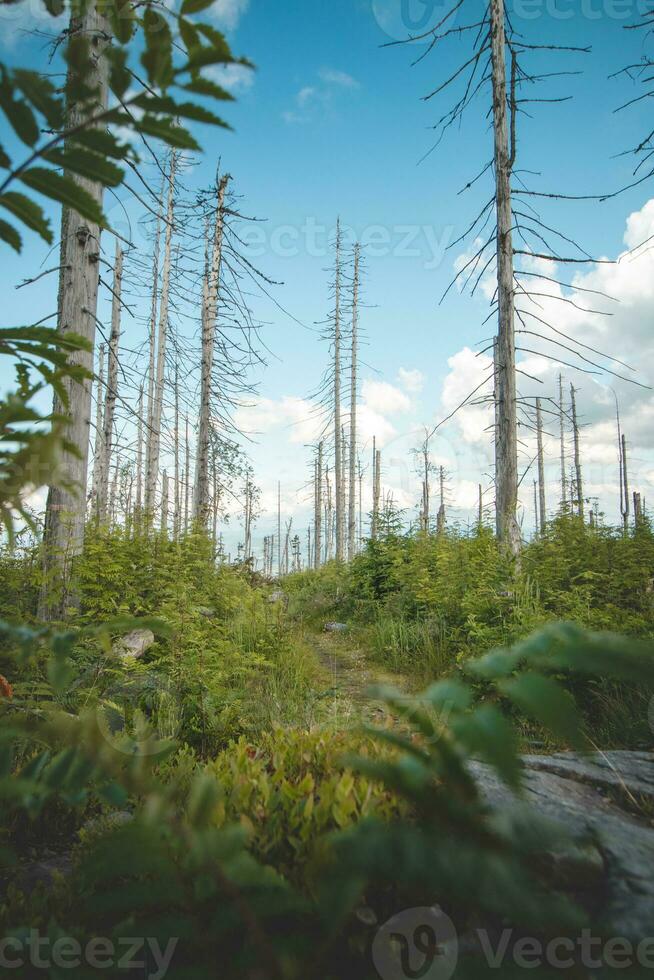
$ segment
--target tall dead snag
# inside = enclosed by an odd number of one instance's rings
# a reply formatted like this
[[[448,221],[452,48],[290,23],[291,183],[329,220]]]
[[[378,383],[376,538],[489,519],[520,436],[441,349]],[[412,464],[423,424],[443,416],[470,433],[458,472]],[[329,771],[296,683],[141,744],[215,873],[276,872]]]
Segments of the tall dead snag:
[[[161,520],[160,525],[162,534],[167,537],[168,525],[169,501],[169,481],[167,471],[164,469],[162,477],[162,488],[161,511]]]
[[[148,334],[149,354],[148,363],[146,444],[145,449],[145,510],[148,511],[150,507],[150,501],[148,491],[148,476],[151,466],[150,462],[152,446],[151,434],[153,426],[154,396],[156,377],[157,327],[159,292],[160,219],[156,218],[152,273],[152,286]]]
[[[317,457],[315,461],[314,504],[314,567],[317,571],[321,564],[322,530],[322,495],[323,473],[323,442],[321,441],[318,447]]]
[[[349,490],[348,513],[348,556],[351,561],[354,556],[356,548],[356,509],[357,413],[358,330],[360,271],[360,245],[357,241],[354,248],[354,266],[352,306],[351,353],[350,390],[350,434],[349,457]]]
[[[143,484],[142,480],[143,474],[143,446],[144,438],[143,427],[144,393],[143,385],[141,385],[139,391],[139,396],[137,406],[137,440],[136,463],[135,507],[134,510],[136,520],[140,518],[142,507]]]
[[[226,174],[220,178],[217,189],[217,204],[214,222],[213,244],[205,291],[206,299],[202,313],[202,352],[200,402],[194,488],[193,493],[193,520],[203,527],[207,525],[210,507],[209,464],[211,390],[216,324],[222,255],[225,208],[225,196],[230,177]]]
[[[561,503],[561,509],[565,510],[567,499],[566,455],[565,438],[565,416],[563,396],[563,386],[562,375],[559,373],[559,404],[560,444],[560,461]]]
[[[98,359],[98,370],[95,387],[96,407],[95,434],[93,460],[92,489],[92,500],[93,512],[97,514],[97,502],[100,478],[100,469],[102,454],[103,424],[104,396],[104,366],[105,346],[102,342],[99,346]]]
[[[537,453],[538,455],[538,469],[539,525],[541,534],[544,534],[546,529],[546,508],[545,485],[544,453],[543,444],[543,429],[541,399],[537,397],[536,402]]]
[[[630,507],[628,469],[626,435],[623,433],[621,437],[621,452],[623,497],[623,501],[621,509],[623,521],[624,534],[628,534]]]
[[[170,157],[165,234],[164,239],[164,254],[157,338],[156,367],[153,389],[152,406],[149,419],[148,446],[146,454],[147,465],[145,495],[145,509],[149,516],[153,511],[159,470],[166,356],[168,333],[171,267],[172,255],[172,239],[174,227],[174,204],[176,161],[176,152],[172,149]]]
[[[579,429],[577,417],[575,390],[571,384],[570,388],[571,396],[571,416],[573,432],[575,473],[576,481],[576,490],[578,514],[583,521],[584,517],[584,508],[581,457],[580,452],[580,442]]]
[[[282,573],[282,555],[281,532],[281,482],[278,480],[277,511],[277,566],[278,578],[281,579]]]
[[[89,349],[77,351],[69,357],[69,363],[79,365],[89,376],[81,380],[63,379],[68,404],[55,392],[53,412],[66,417],[66,436],[72,451],[62,451],[54,479],[48,493],[43,540],[44,579],[39,604],[39,616],[47,621],[60,618],[69,604],[75,604],[71,581],[73,559],[82,551],[86,513],[88,458],[92,405],[91,377],[93,373],[100,255],[100,226],[67,207],[62,210],[57,328],[61,334],[75,333],[87,339]],[[73,93],[80,90],[80,70],[74,58],[69,62],[67,80],[66,127],[73,130],[108,106],[108,62],[103,53],[111,39],[107,21],[92,0],[80,16],[71,15],[69,38],[81,37],[88,41],[87,58],[82,75],[84,89],[94,93],[94,98],[78,103]],[[66,172],[68,176],[101,207],[104,187],[96,181]],[[71,145],[71,152],[80,152]]]
[[[123,261],[123,253],[117,241],[116,246],[112,292],[112,303],[111,326],[108,355],[107,382],[105,396],[98,493],[97,498],[97,518],[102,523],[107,517],[107,498],[113,439],[115,408],[117,395],[121,317]]]
[[[440,535],[444,534],[446,521],[445,498],[445,491],[444,470],[443,466],[440,466],[439,471],[440,502],[437,517],[437,533]]]
[[[494,133],[494,154],[497,224],[496,235],[498,294],[497,395],[498,419],[496,473],[496,528],[499,541],[512,555],[518,555],[521,545],[521,537],[517,519],[518,477],[514,305],[514,262],[512,238],[511,177],[515,156],[515,144],[510,147],[507,105],[505,17],[504,0],[489,0]],[[515,113],[515,94],[512,90],[511,105]]]
[[[340,218],[337,222],[335,249],[335,304],[333,318],[333,409],[334,415],[335,487],[336,561],[344,561],[344,479],[342,455],[341,385],[341,256],[342,244]]]
[[[373,514],[374,537],[378,537],[380,518],[381,492],[381,450],[375,450],[374,479]]]
[[[372,461],[372,506],[370,526],[370,536],[373,541],[377,535],[377,493],[376,489],[377,485],[376,476],[377,457],[376,446],[376,437],[373,436]]]

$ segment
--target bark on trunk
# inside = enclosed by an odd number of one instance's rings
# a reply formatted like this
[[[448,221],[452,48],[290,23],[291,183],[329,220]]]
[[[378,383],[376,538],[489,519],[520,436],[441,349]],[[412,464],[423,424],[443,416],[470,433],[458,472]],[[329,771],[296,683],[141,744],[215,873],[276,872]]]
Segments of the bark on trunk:
[[[225,197],[228,183],[230,179],[229,175],[224,175],[219,182],[217,190],[217,205],[215,217],[212,252],[206,279],[206,295],[202,316],[202,355],[200,405],[193,500],[193,520],[206,529],[210,512],[210,492],[209,467],[211,391],[217,311],[221,268],[224,227]]]
[[[574,444],[574,454],[577,496],[578,509],[578,513],[582,521],[584,518],[584,508],[583,491],[579,428],[577,419],[575,389],[571,384],[571,409]]]
[[[360,245],[356,243],[354,253],[354,267],[351,346],[350,423],[349,467],[348,535],[348,557],[351,561],[355,555],[356,545],[356,478],[357,412],[358,326],[359,279]]]
[[[66,416],[66,438],[76,449],[75,453],[62,451],[48,494],[43,541],[44,577],[39,606],[39,615],[46,620],[60,618],[68,606],[76,603],[72,582],[73,559],[82,551],[86,515],[87,479],[92,401],[92,380],[74,381],[69,379],[64,382],[68,397],[68,406],[55,394],[53,412]],[[63,334],[74,332],[87,338],[91,350],[75,352],[70,358],[71,363],[79,364],[91,374],[93,370],[99,276],[100,227],[65,207],[62,213],[58,307],[58,330]],[[86,85],[98,93],[92,113],[104,109],[108,99],[108,61],[102,54],[110,39],[107,21],[91,0],[87,10],[79,17],[71,16],[69,34],[87,37],[92,67],[85,80]],[[67,174],[101,205],[103,197],[103,186],[93,180]],[[88,118],[89,108],[70,103],[67,107],[67,125],[72,128],[81,124]],[[76,79],[75,67],[71,65],[68,78]]]
[[[536,404],[537,440],[538,466],[538,484],[539,506],[539,525],[541,534],[544,534],[546,527],[546,508],[545,485],[544,455],[543,442],[543,430],[541,400],[537,397]]]
[[[323,472],[323,444],[321,440],[318,447],[318,452],[315,467],[315,500],[314,523],[314,566],[317,571],[321,564],[322,532],[322,494]]]
[[[148,466],[146,478],[145,508],[149,515],[153,513],[159,469],[165,374],[166,352],[168,332],[172,242],[174,218],[174,201],[176,154],[173,149],[170,159],[165,237],[161,295],[158,328],[156,362],[156,373],[153,392],[152,413],[150,420]]]
[[[107,383],[105,397],[101,458],[99,472],[99,487],[97,503],[97,514],[99,522],[103,522],[107,515],[107,501],[109,476],[113,443],[114,420],[118,381],[119,349],[121,321],[121,304],[123,261],[123,253],[117,241],[116,246],[113,285],[111,327],[108,355]]]
[[[490,0],[491,46],[497,229],[498,325],[497,361],[497,394],[498,428],[496,440],[496,523],[498,540],[509,553],[517,556],[520,550],[521,538],[517,518],[518,477],[517,464],[517,435],[513,266],[511,191],[512,153],[509,146],[509,130],[507,108],[505,15],[504,0]]]
[[[334,355],[334,432],[335,454],[335,498],[336,520],[336,561],[342,561],[344,557],[344,506],[343,483],[342,450],[341,395],[341,316],[340,303],[341,281],[341,233],[339,220],[337,224],[336,241],[335,284],[335,302],[333,335]]]

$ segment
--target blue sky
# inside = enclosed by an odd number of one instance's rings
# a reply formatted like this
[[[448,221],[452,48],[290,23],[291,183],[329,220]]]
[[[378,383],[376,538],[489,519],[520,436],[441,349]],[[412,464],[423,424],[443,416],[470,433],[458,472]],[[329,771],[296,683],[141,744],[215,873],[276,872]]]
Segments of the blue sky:
[[[366,337],[363,402],[367,402],[372,424],[387,422],[386,479],[398,498],[417,496],[413,479],[390,459],[406,459],[418,426],[438,420],[474,376],[474,367],[462,352],[492,332],[482,325],[489,299],[451,293],[442,305],[438,304],[464,246],[444,252],[444,247],[460,236],[490,193],[488,177],[462,197],[457,192],[491,157],[491,139],[483,101],[420,163],[434,141],[430,128],[448,103],[447,97],[424,104],[420,99],[464,60],[468,42],[455,40],[412,68],[419,46],[381,47],[402,32],[408,16],[432,26],[443,15],[443,4],[414,0],[283,0],[217,0],[212,16],[227,31],[236,53],[248,55],[257,65],[256,73],[228,78],[239,100],[224,111],[236,132],[201,131],[205,155],[196,176],[199,184],[209,182],[220,156],[249,212],[267,220],[256,263],[273,279],[283,281],[274,296],[292,316],[310,328],[328,312],[329,253],[322,246],[338,216],[363,239],[366,269],[362,323]],[[616,0],[586,0],[582,3],[520,0],[513,7],[514,25],[530,43],[592,46],[592,54],[535,54],[531,61],[535,71],[583,71],[579,76],[551,80],[542,94],[554,98],[573,95],[574,101],[528,107],[533,117],[520,120],[518,164],[534,189],[584,194],[607,192],[629,182],[633,161],[616,155],[649,128],[643,105],[616,116],[614,108],[637,92],[630,83],[607,76],[641,56],[641,34],[622,28],[637,18],[638,5]],[[262,401],[242,419],[262,432],[252,454],[268,509],[278,475],[285,486],[285,509],[301,524],[306,518],[296,494],[308,456],[301,443],[306,430],[296,423],[323,370],[326,352],[311,329],[305,329],[261,297],[254,300],[256,314],[266,321],[265,338],[275,356],[258,376]],[[593,254],[615,257],[622,251],[627,217],[642,210],[653,193],[647,184],[603,203],[556,202],[542,209],[544,220],[561,228]],[[434,454],[451,470],[450,500],[464,519],[477,471],[488,470],[488,447],[472,435],[454,422]],[[10,286],[42,264],[46,252],[39,241],[30,239],[20,259],[3,257],[5,315],[11,323],[35,318],[53,309],[54,284],[50,279],[17,294]],[[43,42],[18,33],[13,19],[2,32],[2,55],[6,60],[43,65]],[[592,447],[597,425],[608,424],[610,412],[593,382],[577,377]],[[630,319],[604,338],[610,352],[623,343],[641,352],[646,334],[641,321],[629,340]],[[606,471],[597,474],[598,495],[610,497],[608,431],[603,432]],[[645,435],[634,448],[644,474],[654,470]],[[482,0],[467,0],[458,22],[476,21]],[[319,229],[317,254],[306,254],[306,227]],[[637,283],[652,272],[644,255],[642,270],[632,271]],[[544,387],[552,395],[553,373],[547,370]],[[639,401],[625,388],[626,410]],[[639,294],[641,320],[650,298]],[[262,516],[260,534],[267,532],[270,515]],[[605,327],[576,324],[581,332]]]

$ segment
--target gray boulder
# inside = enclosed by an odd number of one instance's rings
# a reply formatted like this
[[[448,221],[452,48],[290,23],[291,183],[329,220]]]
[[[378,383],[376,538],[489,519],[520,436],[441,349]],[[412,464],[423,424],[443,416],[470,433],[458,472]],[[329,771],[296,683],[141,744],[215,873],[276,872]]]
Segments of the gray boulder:
[[[154,644],[155,640],[153,632],[148,629],[138,629],[129,633],[115,641],[112,648],[113,653],[124,659],[134,658],[138,659]]]
[[[598,918],[616,935],[636,941],[650,934],[654,917],[654,829],[648,816],[654,796],[654,752],[609,751],[586,756],[573,753],[561,753],[550,756],[524,756],[524,803],[517,801],[491,768],[481,763],[470,764],[482,789],[491,805],[528,805],[547,817],[559,822],[577,846],[551,856],[554,870],[569,881],[572,892],[593,894],[602,900]]]
[[[340,633],[347,632],[349,628],[347,624],[335,622],[327,622],[324,627],[324,631],[330,633]]]

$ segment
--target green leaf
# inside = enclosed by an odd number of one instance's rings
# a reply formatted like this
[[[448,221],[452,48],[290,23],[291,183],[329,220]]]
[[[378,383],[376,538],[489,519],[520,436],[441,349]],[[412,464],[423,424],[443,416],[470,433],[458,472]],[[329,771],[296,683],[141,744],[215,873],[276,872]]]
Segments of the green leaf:
[[[64,118],[64,109],[62,101],[58,96],[54,87],[49,80],[35,72],[22,69],[16,69],[13,74],[16,83],[23,93],[32,104],[44,117],[51,128],[58,129],[62,127]]]
[[[452,730],[469,753],[480,757],[492,765],[508,785],[514,788],[519,787],[521,768],[517,752],[517,745],[513,727],[498,708],[493,705],[482,705],[471,714],[453,719],[451,723]]]
[[[79,148],[72,150],[66,150],[54,149],[43,154],[43,159],[65,170],[88,179],[99,182],[105,187],[115,187],[120,185],[125,171],[97,153]]]
[[[148,6],[143,19],[143,28],[146,48],[141,57],[141,62],[147,73],[150,85],[165,89],[174,81],[174,75],[172,57],[172,36],[165,18]]]
[[[234,97],[231,93],[214,82],[206,78],[198,77],[182,86],[184,89],[195,94],[205,96],[219,100],[226,101],[234,101]]]
[[[97,224],[101,224],[105,221],[101,207],[88,191],[83,188],[74,180],[42,167],[34,167],[22,172],[19,179],[27,186],[50,199],[54,200],[75,211],[82,217]]]
[[[129,150],[128,146],[118,142],[114,135],[106,131],[97,129],[89,129],[87,130],[82,130],[68,137],[68,142],[72,142],[78,144],[103,155],[111,156],[115,159],[122,159],[126,157]],[[127,117],[128,125],[130,121]]]
[[[9,76],[4,67],[0,66],[1,73],[0,82],[0,106],[17,136],[28,146],[34,146],[39,136],[39,127],[32,111],[27,103],[22,100],[15,100],[13,96],[12,83]]]
[[[0,196],[0,206],[11,213],[30,229],[38,233],[48,244],[52,244],[53,238],[49,223],[39,205],[21,193],[10,191]]]
[[[210,49],[205,48],[202,52],[209,52],[215,58],[226,63],[230,63],[235,60],[228,43],[223,33],[206,23],[200,23],[196,25],[199,32],[212,44]]]
[[[191,15],[202,11],[213,5],[214,0],[183,0],[181,8],[181,14],[184,16]]]
[[[556,736],[575,746],[581,746],[583,743],[578,712],[573,697],[555,681],[538,673],[528,672],[514,679],[505,680],[498,683],[498,689],[523,711]]]
[[[146,114],[139,122],[139,130],[146,134],[162,140],[171,147],[183,149],[196,150],[200,149],[199,145],[187,130],[173,124],[170,119],[161,119]]]
[[[225,122],[207,109],[194,103],[178,103],[170,97],[164,97],[152,96],[144,94],[136,99],[133,104],[147,112],[167,114],[172,117],[176,116],[228,128]]]
[[[18,253],[20,253],[22,249],[22,240],[20,235],[14,227],[0,218],[0,238],[7,243]]]

